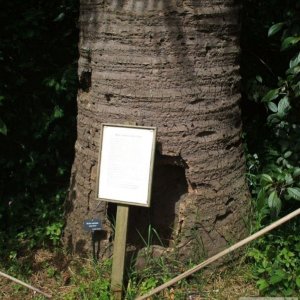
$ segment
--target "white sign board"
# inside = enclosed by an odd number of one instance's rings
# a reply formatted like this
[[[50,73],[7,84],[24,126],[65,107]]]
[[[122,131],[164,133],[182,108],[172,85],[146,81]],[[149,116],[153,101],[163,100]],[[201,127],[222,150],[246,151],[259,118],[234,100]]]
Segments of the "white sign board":
[[[108,124],[102,124],[102,131],[98,170],[97,189],[97,198],[106,201],[150,207],[150,199],[152,178],[153,164],[155,148],[156,131],[155,127],[128,126]]]

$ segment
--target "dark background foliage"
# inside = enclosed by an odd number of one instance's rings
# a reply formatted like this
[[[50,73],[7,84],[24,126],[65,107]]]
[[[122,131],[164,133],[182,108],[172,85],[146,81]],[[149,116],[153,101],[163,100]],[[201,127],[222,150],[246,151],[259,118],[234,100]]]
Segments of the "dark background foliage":
[[[259,229],[274,219],[298,208],[300,197],[300,59],[300,1],[260,0],[244,0],[243,4],[241,45],[242,49],[242,58],[241,67],[243,96],[242,107],[244,126],[245,151],[247,159],[248,172],[247,176],[253,199],[253,231]],[[300,223],[298,218],[254,243],[248,251],[249,262],[252,267],[252,273],[262,295],[277,296],[284,296],[299,295],[300,285],[300,248],[299,237]]]
[[[300,77],[299,66],[300,58],[299,54],[300,18],[300,3],[296,1],[286,1],[272,0],[266,1],[248,0],[244,2],[243,17],[243,27],[241,43],[243,52],[241,68],[243,81],[243,112],[246,153],[248,161],[250,187],[255,197],[262,201],[267,199],[271,215],[277,215],[294,209],[299,206],[300,194],[299,184],[300,150],[300,90],[299,81]],[[276,194],[274,199],[268,199],[272,191]],[[295,197],[288,197],[295,192]],[[287,201],[292,199],[297,201]]]
[[[1,133],[0,138],[0,168],[1,172],[0,185],[0,243],[8,242],[22,232],[24,236],[34,237],[37,244],[45,237],[47,226],[60,221],[62,212],[62,205],[67,188],[74,151],[74,143],[76,136],[76,96],[77,84],[76,65],[78,57],[77,48],[78,35],[77,24],[79,5],[78,0],[50,1],[26,1],[17,0],[2,2],[0,13],[0,127]]]

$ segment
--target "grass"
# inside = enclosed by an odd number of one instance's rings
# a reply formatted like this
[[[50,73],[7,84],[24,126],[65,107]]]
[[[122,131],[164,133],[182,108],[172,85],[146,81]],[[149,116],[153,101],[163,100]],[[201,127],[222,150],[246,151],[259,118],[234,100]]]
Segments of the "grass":
[[[110,280],[111,260],[105,260],[97,264],[93,260],[67,256],[61,251],[50,252],[50,250],[40,249],[30,253],[30,259],[25,257],[20,257],[14,262],[14,266],[7,270],[10,274],[19,278],[48,293],[52,294],[54,300],[110,300],[109,288]],[[242,296],[257,296],[258,292],[255,286],[255,282],[251,278],[250,267],[242,261],[238,261],[236,264],[230,263],[223,267],[218,267],[207,269],[203,273],[198,273],[157,295],[151,299],[188,300],[197,300],[204,299],[215,300],[238,299]],[[137,294],[144,293],[171,277],[178,274],[172,274],[166,261],[159,257],[159,260],[149,262],[150,265],[145,268],[145,272],[138,273],[131,269],[131,273],[127,288],[126,300],[134,299]],[[5,279],[0,277],[0,299],[7,300],[27,300],[31,299],[40,300],[45,298],[36,294],[29,290]],[[20,269],[19,263],[23,266],[27,264],[26,268],[31,271],[23,275],[17,274]],[[156,273],[151,275],[154,269]],[[159,267],[161,271],[159,274]]]

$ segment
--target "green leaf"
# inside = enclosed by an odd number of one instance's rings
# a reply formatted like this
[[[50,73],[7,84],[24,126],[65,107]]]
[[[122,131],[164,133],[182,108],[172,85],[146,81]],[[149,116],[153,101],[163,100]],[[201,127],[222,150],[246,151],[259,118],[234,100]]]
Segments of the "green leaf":
[[[283,22],[279,22],[281,23],[277,23],[271,26],[268,31],[268,35],[269,37],[274,35],[281,30],[284,24]]]
[[[273,285],[280,282],[286,277],[285,272],[284,272],[281,270],[276,270],[274,275],[271,276],[269,280],[269,283]]]
[[[296,67],[290,68],[288,69],[286,73],[288,75],[294,75],[294,76],[299,74],[300,72],[300,66],[294,66]]]
[[[290,175],[292,174],[286,174],[285,177],[285,181],[287,185],[291,185],[294,181],[292,176]]]
[[[300,200],[300,188],[294,187],[293,188],[289,187],[288,189],[287,187],[288,194],[293,198],[297,200]]]
[[[268,103],[268,107],[272,112],[276,113],[278,111],[277,106],[274,102],[270,102]]]
[[[257,75],[256,78],[257,82],[262,83],[263,80],[261,76],[259,75]]]
[[[295,97],[299,97],[300,95],[300,82],[298,82],[290,87],[292,88],[292,89],[295,95]],[[300,69],[299,72],[300,74]]]
[[[300,277],[299,275],[296,279],[296,284],[300,289]]]
[[[268,183],[272,183],[273,181],[272,177],[270,175],[266,174],[262,174],[261,177],[261,181],[268,182]]]
[[[281,207],[281,201],[276,191],[275,191],[271,192],[271,193],[268,198],[268,204],[271,209],[276,210],[277,215],[279,214]]]
[[[264,279],[261,279],[257,281],[257,285],[259,290],[265,290],[268,286],[269,288],[269,286],[268,282]]]
[[[264,102],[269,102],[275,99],[279,96],[279,88],[275,89],[273,89],[268,91],[266,95],[263,97],[261,101]]]
[[[278,106],[278,113],[280,116],[284,116],[288,111],[290,108],[289,98],[286,96],[284,97],[279,101]]]
[[[296,168],[293,173],[293,176],[296,177],[300,175],[300,168]]]
[[[4,135],[7,135],[7,126],[6,125],[0,117],[0,133]]]
[[[65,16],[65,13],[63,12],[61,13],[52,21],[57,22],[58,22],[63,20]]]
[[[300,52],[295,56],[294,55],[293,59],[291,59],[289,64],[289,68],[293,68],[297,66],[300,62]]]
[[[261,189],[258,194],[257,199],[257,207],[258,211],[262,211],[261,210],[265,205],[266,196],[265,193],[264,189]]]
[[[270,124],[275,124],[280,122],[280,118],[279,120],[277,113],[276,115],[275,113],[270,115],[267,117],[267,122]]]
[[[291,156],[292,155],[292,151],[288,151],[284,153],[284,158],[287,158]]]
[[[296,44],[300,41],[300,37],[288,37],[284,39],[281,46],[281,51],[285,50]]]
[[[63,117],[64,114],[62,109],[58,106],[55,106],[54,111],[54,113],[53,114],[55,119]]]

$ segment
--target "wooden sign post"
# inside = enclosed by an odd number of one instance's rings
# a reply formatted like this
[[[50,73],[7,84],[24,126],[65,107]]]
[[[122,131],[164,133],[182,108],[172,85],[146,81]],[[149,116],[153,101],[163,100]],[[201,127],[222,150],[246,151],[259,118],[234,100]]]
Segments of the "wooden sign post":
[[[123,281],[126,245],[129,205],[134,205],[148,207],[150,206],[151,190],[156,134],[156,128],[152,127],[106,124],[102,124],[97,181],[97,199],[117,203],[117,212],[115,228],[115,235],[112,272],[111,281],[111,289],[114,295],[114,300],[122,300]]]
[[[113,260],[111,280],[111,290],[114,295],[114,300],[122,300],[122,295],[123,287],[122,289],[124,270],[125,260],[126,246],[127,228],[128,222],[129,206],[119,205],[117,207],[116,223],[115,232],[115,241],[113,253]]]

